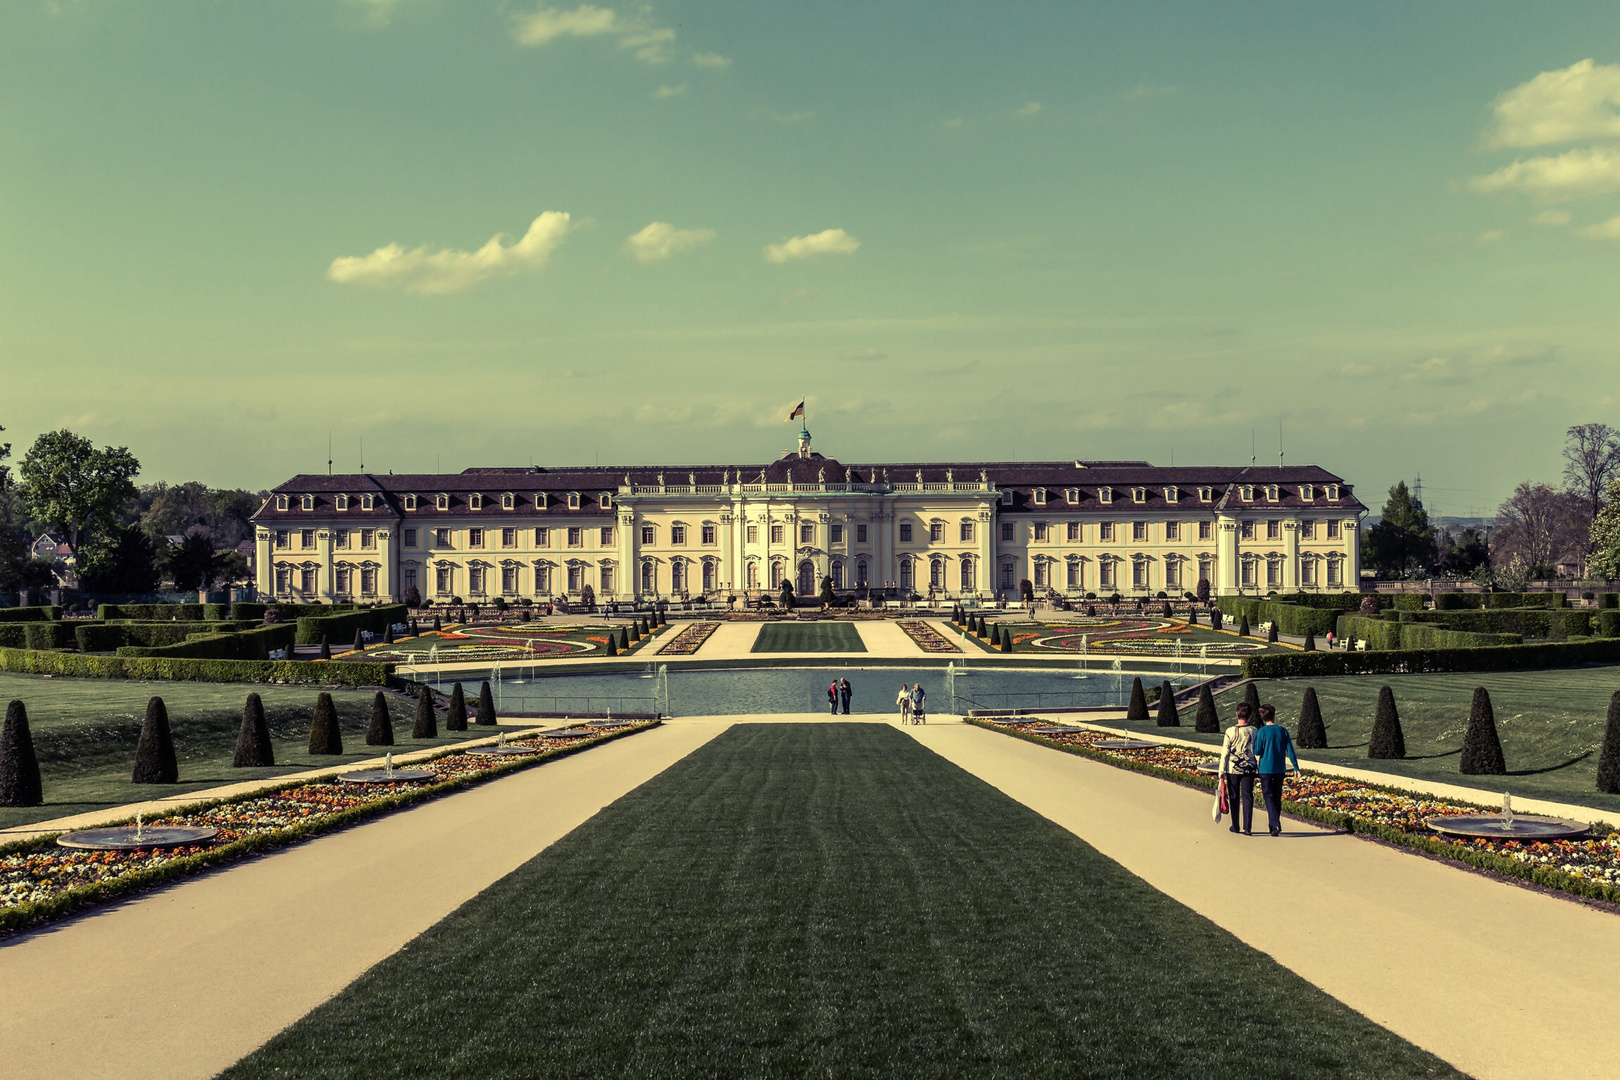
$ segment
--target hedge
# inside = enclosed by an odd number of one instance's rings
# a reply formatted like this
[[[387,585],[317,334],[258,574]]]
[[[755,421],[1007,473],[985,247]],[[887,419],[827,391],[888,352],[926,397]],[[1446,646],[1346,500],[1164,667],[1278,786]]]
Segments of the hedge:
[[[369,631],[380,636],[391,623],[404,623],[408,617],[407,608],[402,603],[321,616],[302,616],[297,619],[297,643],[302,644],[318,644],[324,634],[332,641],[351,640],[357,631]]]
[[[1475,593],[1448,592],[1436,595],[1435,610],[1484,610],[1511,608],[1534,608],[1538,609],[1563,608],[1567,606],[1567,595],[1561,592],[1509,592]]]
[[[395,665],[388,663],[328,663],[313,661],[220,660],[164,657],[97,656],[66,652],[47,652],[0,648],[0,671],[73,677],[215,682],[323,684],[354,687],[388,685]]]
[[[1620,637],[1620,610],[1613,610],[1605,609],[1598,612],[1595,617],[1595,632],[1606,637]]]
[[[1403,620],[1437,624],[1449,629],[1481,633],[1514,634],[1530,637],[1584,636],[1592,632],[1592,613],[1586,610],[1566,608],[1466,610],[1444,610],[1403,615]]]
[[[1340,637],[1364,640],[1373,650],[1413,650],[1515,645],[1523,643],[1523,636],[1518,634],[1466,632],[1414,621],[1397,621],[1346,614],[1338,617],[1337,632]]]
[[[162,657],[225,660],[265,660],[272,649],[285,649],[293,644],[297,629],[287,624],[273,624],[242,632],[190,634],[182,641],[154,647],[126,646],[117,649],[119,657]]]
[[[1620,593],[1614,592],[1606,592],[1597,595],[1597,604],[1600,609],[1620,609]]]
[[[1217,602],[1223,613],[1235,619],[1247,618],[1251,626],[1264,622],[1271,622],[1281,633],[1303,637],[1308,631],[1323,634],[1333,630],[1339,610],[1245,597],[1228,597],[1220,597]]]
[[[61,608],[57,606],[29,606],[31,607],[0,608],[0,623],[9,622],[25,622],[58,620],[61,616]]]
[[[265,614],[269,608],[269,604],[252,602],[235,602],[230,605],[230,618],[234,620],[248,620],[262,622]]]
[[[1337,611],[1357,611],[1364,594],[1357,592],[1342,592],[1340,593],[1303,593],[1285,594],[1279,593],[1268,597],[1272,602],[1283,603],[1312,608]]]
[[[1244,657],[1241,672],[1245,678],[1272,678],[1343,675],[1525,670],[1565,668],[1588,664],[1620,664],[1620,639],[1597,638],[1589,640],[1466,648],[1447,648],[1353,652],[1304,652]]]
[[[1403,592],[1394,595],[1392,605],[1395,610],[1409,612],[1420,612],[1425,610],[1427,606],[1425,594]]]
[[[127,626],[117,623],[94,622],[75,625],[74,630],[78,650],[82,652],[110,652],[129,643],[129,634]]]
[[[68,648],[75,643],[74,627],[66,623],[54,621],[22,623],[24,629],[25,647],[31,649],[47,650]]]
[[[205,620],[205,605],[196,603],[184,604],[101,604],[97,610],[97,617],[102,621],[127,620],[150,621],[175,621],[200,622]]]
[[[0,623],[0,648],[25,648],[27,643],[25,623]]]

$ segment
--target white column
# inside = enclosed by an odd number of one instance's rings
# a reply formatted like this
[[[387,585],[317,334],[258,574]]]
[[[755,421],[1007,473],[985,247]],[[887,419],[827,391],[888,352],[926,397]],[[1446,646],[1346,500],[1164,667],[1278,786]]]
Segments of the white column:
[[[1239,582],[1238,521],[1221,515],[1217,520],[1217,582],[1213,583],[1216,595],[1230,595],[1238,592]]]
[[[640,586],[639,571],[639,515],[636,504],[619,504],[615,517],[618,525],[616,552],[619,563],[615,592],[625,594],[633,598],[638,595]]]
[[[1346,579],[1343,588],[1353,591],[1360,591],[1360,581],[1359,522],[1355,519],[1345,520],[1342,526],[1346,560]]]
[[[273,531],[259,527],[255,532],[255,583],[261,599],[274,596],[274,570],[272,557],[273,547]]]
[[[317,540],[321,561],[320,575],[317,585],[317,594],[322,601],[331,602],[335,596],[335,573],[333,549],[333,537],[331,528],[322,528],[317,531]]]
[[[398,576],[396,569],[399,559],[398,528],[382,528],[377,531],[378,547],[380,560],[379,577],[377,584],[378,598],[398,601],[403,598],[395,593]]]
[[[1285,559],[1282,589],[1287,592],[1298,592],[1300,578],[1299,565],[1300,560],[1299,541],[1299,524],[1297,520],[1286,520],[1283,524],[1285,543]]]

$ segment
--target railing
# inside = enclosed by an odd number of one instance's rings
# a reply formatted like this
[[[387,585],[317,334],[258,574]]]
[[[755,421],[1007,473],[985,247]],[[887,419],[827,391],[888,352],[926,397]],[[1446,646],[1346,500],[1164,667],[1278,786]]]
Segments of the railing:
[[[619,486],[619,494],[633,496],[750,495],[760,494],[835,493],[883,494],[892,493],[988,493],[997,491],[993,483],[980,481],[962,482],[905,482],[867,483],[828,481],[829,482],[777,483],[741,482],[723,485],[666,484],[662,485],[631,484]]]

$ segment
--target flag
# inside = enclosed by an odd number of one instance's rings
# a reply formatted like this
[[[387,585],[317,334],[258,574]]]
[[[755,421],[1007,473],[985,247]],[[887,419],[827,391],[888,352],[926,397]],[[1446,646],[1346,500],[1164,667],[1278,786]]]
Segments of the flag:
[[[790,422],[795,419],[805,416],[805,401],[802,400],[790,413],[786,420]]]

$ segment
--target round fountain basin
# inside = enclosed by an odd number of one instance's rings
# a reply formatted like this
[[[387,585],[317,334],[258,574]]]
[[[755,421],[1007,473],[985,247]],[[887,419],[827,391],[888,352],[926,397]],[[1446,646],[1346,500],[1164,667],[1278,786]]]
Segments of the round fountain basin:
[[[1095,744],[1099,748],[1111,750],[1135,750],[1150,749],[1160,747],[1159,743],[1141,740],[1121,739],[1111,739],[1101,741]]]
[[[556,739],[588,737],[595,736],[598,732],[589,728],[577,728],[559,729],[541,733],[540,738]]]
[[[150,848],[169,848],[199,843],[212,839],[218,832],[216,828],[180,826],[146,826],[139,830],[139,840],[136,826],[120,826],[76,831],[57,837],[57,844],[64,848],[88,850],[130,850]]]
[[[531,746],[513,745],[500,745],[469,748],[465,753],[476,756],[509,757],[531,755],[538,752],[537,748]]]
[[[1426,819],[1425,824],[1442,835],[1470,839],[1549,841],[1585,836],[1589,831],[1589,826],[1569,819],[1517,814],[1512,816],[1511,821],[1503,814],[1482,814],[1478,815],[1442,815]]]
[[[383,769],[369,769],[339,775],[338,780],[345,783],[358,784],[418,783],[434,781],[438,778],[436,773],[430,770],[408,769],[395,769],[391,771]]]
[[[1046,735],[1079,734],[1083,729],[1064,726],[1052,725],[1042,725],[1025,728],[1034,734]]]

